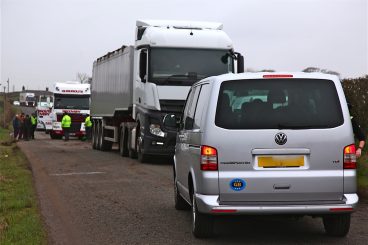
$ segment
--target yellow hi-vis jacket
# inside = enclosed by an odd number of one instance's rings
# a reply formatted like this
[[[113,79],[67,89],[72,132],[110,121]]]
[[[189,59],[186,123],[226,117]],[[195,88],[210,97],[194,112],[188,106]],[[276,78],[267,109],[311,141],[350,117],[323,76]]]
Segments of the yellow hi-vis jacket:
[[[92,127],[92,121],[90,120],[90,116],[88,116],[87,118],[86,116],[85,123],[85,127]]]
[[[64,115],[62,119],[61,124],[62,128],[69,128],[71,125],[71,117],[68,115]]]
[[[32,114],[30,118],[31,118],[31,123],[32,125],[36,125],[37,124],[37,120]]]

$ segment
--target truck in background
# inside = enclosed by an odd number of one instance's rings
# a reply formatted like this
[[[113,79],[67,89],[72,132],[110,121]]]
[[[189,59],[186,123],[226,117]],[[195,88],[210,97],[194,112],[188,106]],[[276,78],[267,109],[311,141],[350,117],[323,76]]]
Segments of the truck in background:
[[[91,117],[93,122],[92,135],[92,144],[94,149],[107,151],[111,149],[113,143],[118,143],[121,156],[138,157],[138,161],[145,162],[150,155],[167,156],[173,156],[176,139],[176,124],[173,123],[172,127],[163,126],[163,120],[167,114],[181,115],[188,92],[193,83],[206,77],[227,73],[244,72],[244,61],[242,55],[234,52],[232,41],[222,29],[222,24],[206,22],[168,21],[149,21],[137,20],[136,25],[135,46],[124,46],[101,57],[94,61],[93,68],[91,106]]]
[[[36,106],[36,98],[35,93],[26,92],[22,92],[19,94],[19,98],[20,106],[27,106],[32,107]]]
[[[52,122],[51,111],[53,104],[53,96],[49,95],[39,95],[36,109],[37,123],[37,130],[45,130],[47,134],[48,133],[52,130]]]
[[[72,122],[70,132],[70,136],[75,136],[80,138],[84,136],[85,134],[84,122],[86,117],[90,112],[90,94],[91,96],[90,84],[82,84],[78,82],[72,81],[68,81],[63,83],[55,83],[53,90],[54,96],[54,100],[51,112],[52,124],[52,128],[50,132],[50,137],[53,139],[61,139],[63,135],[63,131],[61,126],[61,122],[64,112],[66,112],[71,116]]]

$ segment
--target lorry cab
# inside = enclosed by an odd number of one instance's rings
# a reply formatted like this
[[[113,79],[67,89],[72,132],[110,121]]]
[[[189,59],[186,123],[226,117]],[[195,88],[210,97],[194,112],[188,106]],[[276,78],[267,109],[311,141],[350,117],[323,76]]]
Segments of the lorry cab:
[[[341,236],[347,235],[350,223],[350,213],[354,211],[358,201],[356,181],[356,161],[354,139],[349,112],[343,90],[338,77],[319,73],[244,73],[216,76],[205,79],[193,85],[187,99],[177,139],[174,172],[176,196],[176,207],[181,208],[186,203],[191,204],[193,209],[193,231],[196,236],[210,235],[213,215],[230,214],[237,215],[260,214],[277,214],[322,216],[327,234]]]
[[[61,122],[64,112],[68,113],[72,120],[70,132],[70,136],[75,136],[80,138],[85,135],[84,121],[88,114],[90,114],[90,94],[91,96],[90,84],[81,84],[80,82],[72,81],[68,81],[63,83],[54,83],[54,100],[52,106],[52,110],[51,114],[52,120],[52,129],[50,132],[50,137],[53,139],[58,139],[62,138],[63,134],[63,130],[61,126]]]

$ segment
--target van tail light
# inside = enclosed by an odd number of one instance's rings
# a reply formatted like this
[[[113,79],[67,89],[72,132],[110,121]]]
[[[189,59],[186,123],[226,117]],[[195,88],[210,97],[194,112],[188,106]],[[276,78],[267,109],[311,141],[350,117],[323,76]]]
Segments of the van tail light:
[[[355,145],[353,144],[351,145],[349,145],[344,148],[344,169],[356,169],[356,152]]]
[[[215,148],[208,146],[201,146],[201,170],[208,171],[216,171],[218,170],[217,155],[217,151]]]

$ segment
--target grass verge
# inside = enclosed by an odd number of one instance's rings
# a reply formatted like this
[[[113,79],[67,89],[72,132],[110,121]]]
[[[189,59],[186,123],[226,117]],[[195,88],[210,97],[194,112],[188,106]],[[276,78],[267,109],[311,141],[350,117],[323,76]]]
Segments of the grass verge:
[[[25,157],[14,143],[10,143],[9,131],[0,127],[0,244],[4,245],[9,244],[47,244],[46,233],[43,228],[43,226],[39,212],[37,200],[32,180],[32,174],[27,165],[27,161]]]

